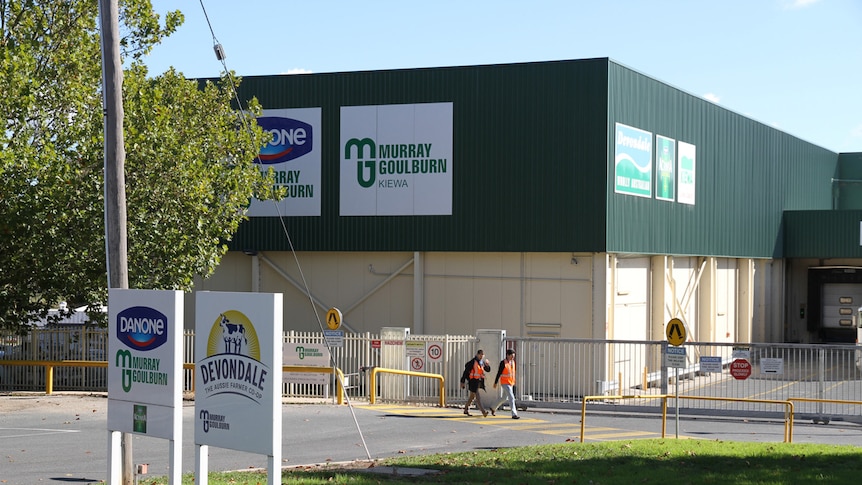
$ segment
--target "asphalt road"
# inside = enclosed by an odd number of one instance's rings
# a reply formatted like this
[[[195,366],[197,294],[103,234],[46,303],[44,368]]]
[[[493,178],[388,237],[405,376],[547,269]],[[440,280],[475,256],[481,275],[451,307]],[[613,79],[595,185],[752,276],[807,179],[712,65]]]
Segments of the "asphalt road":
[[[528,445],[571,442],[575,447],[580,440],[580,413],[549,409],[533,408],[520,412],[521,419],[513,421],[507,411],[498,411],[497,416],[484,418],[476,411],[473,417],[464,416],[460,409],[358,404],[352,406],[328,404],[291,404],[283,406],[283,466],[290,466],[384,458],[403,454],[412,455],[476,450]],[[58,394],[47,396],[40,394],[0,395],[0,485],[60,484],[67,483],[89,484],[105,481],[107,474],[108,434],[106,427],[107,399],[103,396]],[[681,417],[678,426],[672,413],[668,417],[666,436],[734,441],[783,442],[785,425],[780,421]],[[585,441],[626,440],[661,437],[660,416],[604,413],[587,413]],[[817,443],[862,446],[862,426],[851,423],[832,422],[826,426],[797,421],[793,431],[793,443]],[[148,464],[148,475],[167,475],[169,468],[169,441],[138,435],[134,435],[132,454],[135,464]],[[211,472],[266,467],[266,456],[210,447],[209,462]],[[194,402],[187,402],[183,411],[182,469],[184,474],[194,472],[195,452],[193,422]]]

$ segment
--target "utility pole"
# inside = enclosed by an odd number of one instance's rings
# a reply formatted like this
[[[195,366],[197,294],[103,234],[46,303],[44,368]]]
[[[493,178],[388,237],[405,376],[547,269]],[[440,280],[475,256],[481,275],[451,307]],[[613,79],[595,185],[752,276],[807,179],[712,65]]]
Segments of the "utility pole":
[[[108,288],[128,288],[127,232],[126,225],[127,221],[124,168],[125,157],[123,127],[124,113],[122,99],[123,72],[119,44],[119,23],[118,0],[99,0],[101,35],[103,87],[104,153],[104,196],[105,230]],[[122,459],[122,485],[135,485],[132,454],[132,433],[122,433],[121,439]]]

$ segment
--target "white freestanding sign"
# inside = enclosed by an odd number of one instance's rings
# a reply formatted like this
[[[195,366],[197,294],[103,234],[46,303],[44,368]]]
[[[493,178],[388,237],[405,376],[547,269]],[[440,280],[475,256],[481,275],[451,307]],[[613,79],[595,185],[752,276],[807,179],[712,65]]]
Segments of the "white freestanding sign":
[[[182,365],[183,295],[182,291],[168,291],[125,289],[110,289],[108,305],[109,342],[108,347],[108,420],[109,446],[108,475],[109,483],[119,485],[122,479],[120,433],[132,433],[170,440],[170,484],[181,484],[182,430]]]
[[[208,469],[208,445],[268,455],[268,484],[281,484],[282,411],[281,407],[283,294],[207,292],[198,292],[196,296],[195,353],[195,415],[196,483],[206,485]]]

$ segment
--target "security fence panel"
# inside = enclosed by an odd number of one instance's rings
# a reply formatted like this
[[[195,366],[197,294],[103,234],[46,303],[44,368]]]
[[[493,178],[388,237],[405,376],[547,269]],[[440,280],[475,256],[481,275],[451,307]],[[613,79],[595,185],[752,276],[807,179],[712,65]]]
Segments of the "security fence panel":
[[[195,377],[194,368],[195,363],[194,348],[194,330],[185,329],[183,333],[183,393],[194,393],[194,387]]]
[[[668,405],[684,413],[709,415],[781,417],[785,408],[766,401],[792,401],[796,418],[824,422],[835,420],[862,422],[862,346],[849,344],[719,343],[687,342],[677,349],[673,365],[668,366],[668,342],[577,339],[507,337],[503,347],[515,349],[517,366],[515,393],[520,405],[580,409],[584,396],[628,396],[624,399],[589,400],[587,408],[620,411],[659,412],[661,401],[644,396],[669,395]],[[430,335],[409,335],[385,348],[384,335],[345,333],[342,346],[328,348],[323,333],[287,331],[283,337],[284,346],[307,344],[326,349],[328,364],[342,370],[348,398],[366,399],[370,398],[370,369],[403,362],[399,369],[443,376],[445,399],[449,405],[463,405],[469,392],[459,387],[464,365],[474,357],[478,343],[476,336]],[[46,366],[30,362],[92,361],[104,363],[108,358],[106,329],[75,326],[31,329],[27,334],[0,333],[0,391],[45,391]],[[434,378],[386,374],[395,392],[384,393],[380,378],[376,392],[379,402],[436,405],[440,402],[440,383]],[[78,366],[54,366],[54,390],[106,391],[106,368]],[[329,373],[324,384],[284,383],[283,395],[288,398],[334,398],[337,390],[335,376]],[[194,333],[187,330],[184,334],[184,391],[192,397],[194,378]],[[492,370],[486,378],[486,387],[490,393],[498,362],[492,362]],[[684,349],[684,358],[679,360],[680,349]]]
[[[61,326],[31,329],[25,336],[12,333],[0,334],[0,360],[23,361],[106,361],[107,329],[78,325],[73,326]],[[91,367],[59,366],[53,370],[53,389],[60,391],[107,391],[107,369],[99,367]],[[45,391],[45,366],[16,366],[0,366],[0,390]]]
[[[407,343],[409,351],[413,354],[408,361],[412,367],[408,370],[443,376],[444,390],[447,403],[466,402],[467,390],[462,391],[459,385],[464,366],[475,354],[476,337],[470,336],[455,336],[411,335]],[[439,404],[440,394],[440,384],[438,380],[433,378],[412,376],[407,379],[408,385],[407,401],[419,404],[434,405]]]
[[[348,398],[361,398],[368,395],[368,380],[367,369],[378,365],[380,360],[379,347],[375,348],[374,341],[379,342],[379,336],[370,333],[358,334],[346,334],[344,338],[344,345],[340,348],[331,348],[334,365],[343,372],[344,380],[344,387]]]

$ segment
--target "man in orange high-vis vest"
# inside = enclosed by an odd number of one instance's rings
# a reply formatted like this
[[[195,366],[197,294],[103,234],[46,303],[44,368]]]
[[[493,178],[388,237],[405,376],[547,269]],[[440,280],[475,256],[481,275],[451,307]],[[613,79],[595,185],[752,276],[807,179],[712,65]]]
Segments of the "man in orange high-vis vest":
[[[499,381],[504,391],[510,406],[512,415],[512,419],[519,419],[516,406],[513,388],[515,384],[516,365],[514,360],[515,352],[513,349],[507,349],[505,359],[501,361],[495,379],[493,387],[496,388]]]
[[[474,399],[478,408],[482,413],[483,417],[487,416],[488,411],[484,409],[481,400],[478,395],[479,388],[485,389],[485,372],[490,372],[491,368],[488,360],[484,358],[484,354],[483,350],[478,350],[475,357],[465,364],[465,368],[460,380],[460,386],[463,390],[466,382],[469,387],[469,395],[464,410],[464,414],[470,416],[469,410],[470,406]]]

